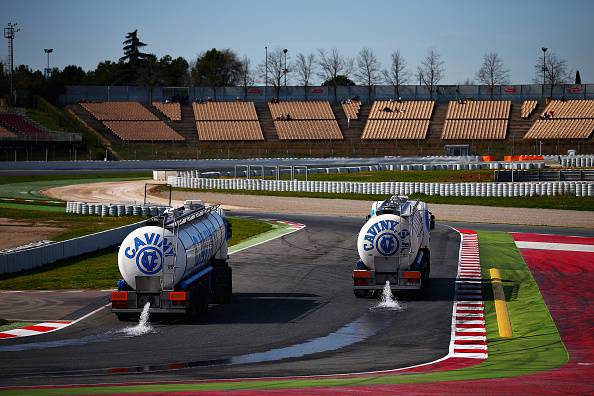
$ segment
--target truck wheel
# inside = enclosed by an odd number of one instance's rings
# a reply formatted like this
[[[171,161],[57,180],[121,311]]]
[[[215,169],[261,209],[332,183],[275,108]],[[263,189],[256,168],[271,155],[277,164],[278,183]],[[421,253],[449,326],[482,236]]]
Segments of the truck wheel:
[[[215,269],[214,292],[212,296],[212,302],[218,304],[226,304],[231,302],[232,296],[232,268],[228,267],[220,267]]]
[[[188,321],[195,323],[205,323],[207,319],[208,307],[208,286],[205,284],[200,284],[194,287],[188,310]]]

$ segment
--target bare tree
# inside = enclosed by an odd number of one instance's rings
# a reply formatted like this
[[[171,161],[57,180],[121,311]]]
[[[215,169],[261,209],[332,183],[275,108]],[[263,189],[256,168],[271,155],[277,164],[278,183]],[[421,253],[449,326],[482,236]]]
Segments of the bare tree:
[[[400,98],[400,94],[399,90],[400,86],[407,83],[410,75],[407,69],[407,63],[403,56],[401,55],[399,51],[396,51],[391,54],[391,62],[390,69],[384,69],[382,72],[383,78],[386,83],[392,85],[394,89],[395,98]]]
[[[248,88],[254,84],[254,79],[253,72],[251,68],[251,62],[247,55],[244,55],[240,62],[240,66],[238,71],[238,75],[239,81],[244,90],[244,99],[247,99],[248,92]]]
[[[480,68],[476,74],[476,78],[481,84],[489,86],[491,98],[493,98],[494,91],[496,85],[508,84],[509,80],[509,69],[505,68],[504,64],[498,53],[492,52],[494,53],[488,53],[483,56],[483,60]]]
[[[543,83],[542,77],[544,72],[544,80],[546,84],[550,85],[550,96],[552,99],[554,87],[562,84],[569,83],[572,74],[568,69],[566,60],[559,59],[555,53],[551,53],[546,56],[544,70],[543,72],[543,56],[540,56],[534,66],[535,75],[534,80],[535,83]]]
[[[315,55],[312,53],[306,55],[302,53],[299,53],[296,58],[293,68],[296,74],[297,78],[297,82],[304,87],[305,99],[307,99],[308,89],[310,82],[312,77],[315,72]]]
[[[445,72],[444,63],[441,59],[441,56],[432,48],[421,63],[421,65],[417,67],[417,74],[419,81],[429,89],[430,97],[433,100],[433,95],[439,83],[444,77]]]
[[[353,68],[353,59],[341,56],[336,48],[332,48],[329,52],[324,49],[318,49],[318,64],[320,68],[319,74],[322,79],[326,81],[330,81],[334,91],[334,101],[337,102],[337,76],[344,76],[348,78]]]
[[[368,100],[371,102],[373,86],[380,82],[380,73],[381,67],[380,63],[372,49],[365,47],[359,52],[357,59],[357,68],[355,72],[355,77],[362,85],[366,85],[368,89]]]
[[[262,81],[264,81],[268,75],[268,80],[275,89],[276,97],[280,97],[280,89],[283,78],[285,75],[284,71],[285,67],[284,62],[284,54],[282,49],[277,47],[275,50],[268,52],[268,61],[264,60],[258,67],[258,74]],[[268,70],[265,70],[267,66]]]

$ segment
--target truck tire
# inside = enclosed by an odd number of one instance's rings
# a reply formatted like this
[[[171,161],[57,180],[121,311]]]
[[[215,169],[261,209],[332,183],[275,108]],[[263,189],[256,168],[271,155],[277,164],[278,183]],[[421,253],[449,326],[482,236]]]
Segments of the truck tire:
[[[190,303],[188,309],[188,320],[193,323],[206,323],[208,314],[208,286],[204,283],[200,283],[193,288],[191,295]]]
[[[232,296],[232,269],[227,266],[223,267],[215,267],[214,272],[214,289],[212,297],[212,302],[218,304],[226,304],[231,302]]]

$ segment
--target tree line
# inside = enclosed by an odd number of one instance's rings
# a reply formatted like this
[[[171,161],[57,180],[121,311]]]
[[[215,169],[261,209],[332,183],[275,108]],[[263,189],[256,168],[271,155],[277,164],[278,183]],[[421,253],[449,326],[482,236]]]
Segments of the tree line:
[[[370,97],[374,86],[384,84],[393,85],[395,97],[399,97],[401,85],[413,83],[425,86],[433,99],[439,84],[444,80],[446,69],[441,55],[434,49],[429,50],[418,66],[412,69],[399,51],[392,52],[388,67],[383,67],[372,48],[365,47],[353,58],[343,55],[336,49],[319,49],[314,53],[299,53],[292,57],[287,50],[278,47],[267,52],[267,57],[255,66],[247,56],[240,57],[234,50],[213,48],[201,53],[190,63],[185,58],[166,55],[159,58],[154,54],[142,52],[147,45],[138,38],[138,30],[126,34],[123,44],[123,56],[117,61],[106,60],[98,63],[95,69],[87,71],[76,65],[69,65],[62,69],[54,68],[48,78],[24,65],[15,68],[13,78],[15,89],[24,90],[54,99],[64,92],[67,85],[102,85],[181,86],[242,86],[247,94],[248,88],[256,83],[265,84],[273,87],[278,98],[282,86],[288,83],[307,87],[318,81],[322,81],[322,85],[332,87],[336,101],[336,87],[358,84],[367,87]],[[552,97],[553,87],[572,81],[572,75],[565,60],[561,59],[554,53],[543,54],[536,61],[534,67],[534,82],[550,85]],[[479,70],[464,83],[490,86],[492,93],[495,86],[509,83],[510,72],[497,52],[484,54]],[[9,90],[7,66],[0,61],[0,95],[7,95]],[[575,83],[581,83],[579,76],[577,71]]]

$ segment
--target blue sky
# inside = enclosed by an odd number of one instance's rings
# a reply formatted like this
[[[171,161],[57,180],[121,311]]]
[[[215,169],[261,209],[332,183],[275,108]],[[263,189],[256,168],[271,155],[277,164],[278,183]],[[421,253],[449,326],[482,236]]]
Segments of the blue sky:
[[[531,83],[534,75],[533,66],[544,45],[568,62],[570,70],[580,70],[583,82],[594,82],[594,1],[585,0],[541,1],[525,0],[473,1],[469,0],[449,1],[350,1],[297,0],[293,1],[243,1],[235,0],[213,1],[92,1],[70,0],[38,1],[27,0],[3,1],[0,21],[4,27],[10,22],[17,22],[21,29],[15,41],[15,63],[29,65],[39,70],[46,66],[43,48],[55,48],[51,61],[52,66],[80,65],[85,69],[94,68],[98,62],[107,59],[117,60],[121,55],[121,43],[126,32],[138,28],[141,40],[149,44],[146,50],[160,56],[167,54],[193,59],[202,51],[213,47],[234,49],[240,56],[247,55],[255,65],[264,58],[264,46],[287,48],[290,55],[312,52],[319,48],[336,47],[342,54],[354,57],[362,47],[367,46],[375,50],[384,67],[388,66],[390,53],[399,48],[413,71],[431,47],[441,54],[446,68],[444,83],[458,83],[474,76],[485,52],[498,52],[510,70],[512,83]],[[5,39],[0,47],[0,58],[7,59],[7,45]]]

